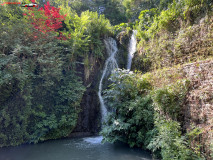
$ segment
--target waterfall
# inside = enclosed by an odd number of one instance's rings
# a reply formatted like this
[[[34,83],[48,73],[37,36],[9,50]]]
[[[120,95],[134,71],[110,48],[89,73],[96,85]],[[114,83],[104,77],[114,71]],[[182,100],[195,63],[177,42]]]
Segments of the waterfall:
[[[132,59],[134,55],[134,54],[136,51],[136,46],[137,42],[136,37],[137,31],[135,30],[134,29],[130,40],[128,51],[128,56],[127,69],[130,70],[131,68]]]
[[[104,103],[104,100],[101,94],[102,93],[103,85],[103,79],[107,76],[105,75],[109,75],[113,69],[118,68],[118,65],[116,60],[115,57],[116,54],[118,49],[117,50],[117,45],[115,40],[113,38],[109,38],[105,40],[104,41],[104,42],[106,46],[108,57],[105,63],[102,76],[101,75],[101,79],[99,85],[98,97],[99,97],[101,107],[102,123],[103,123],[107,114],[107,109]]]

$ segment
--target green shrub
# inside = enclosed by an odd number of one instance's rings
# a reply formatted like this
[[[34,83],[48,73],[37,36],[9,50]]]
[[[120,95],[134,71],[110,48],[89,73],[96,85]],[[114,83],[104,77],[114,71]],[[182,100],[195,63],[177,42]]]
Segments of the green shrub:
[[[107,120],[101,133],[104,137],[104,141],[114,142],[118,141],[122,141],[128,143],[132,147],[136,146],[141,147],[145,147],[145,144],[148,144],[151,136],[150,132],[152,131],[153,127],[153,114],[154,112],[151,97],[147,94],[151,88],[150,84],[146,80],[139,77],[139,75],[130,72],[126,70],[122,70],[118,69],[120,70],[115,71],[111,77],[113,83],[110,85],[110,89],[106,91],[108,105],[113,111]]]
[[[116,112],[111,114],[107,120],[107,121],[101,133],[104,137],[104,140],[107,141],[111,142],[122,141],[129,144],[132,147],[136,146],[139,147],[146,147],[145,144],[148,144],[150,139],[150,133],[153,127],[153,110],[151,98],[147,96],[142,98],[139,97],[129,102],[124,102],[120,105],[114,105],[113,111],[114,110],[116,110]]]
[[[163,160],[194,160],[201,159],[189,148],[189,144],[185,136],[182,136],[180,124],[176,121],[170,120],[166,120],[161,116],[156,115],[158,117],[155,121],[155,127],[157,128],[158,132],[157,136],[153,138],[148,146],[148,149],[150,149],[154,152],[160,149],[161,151],[161,156]]]
[[[189,87],[189,83],[191,83],[187,80],[181,80],[183,81],[178,81],[174,84],[173,84],[161,89],[157,89],[153,91],[153,99],[155,106],[155,110],[159,111],[163,115],[165,115],[174,120],[178,120],[178,119],[180,116],[181,106],[183,105],[185,97]]]
[[[22,17],[22,13],[17,14],[15,9],[11,10],[6,7],[1,7],[0,18],[5,23],[1,23],[0,28],[0,87],[1,91],[0,104],[0,127],[0,147],[5,146],[11,146],[27,143],[35,143],[39,141],[64,137],[71,133],[76,124],[78,116],[81,99],[85,90],[80,78],[75,73],[75,71],[69,69],[72,63],[66,61],[70,55],[64,51],[59,40],[55,39],[55,35],[50,35],[44,38],[35,40],[32,34],[34,28]],[[11,19],[11,21],[5,19],[5,17]]]
[[[106,19],[104,15],[98,15],[98,13],[97,12],[93,12],[87,11],[81,13],[81,16],[78,16],[75,12],[71,12],[68,7],[67,8],[63,8],[62,13],[65,14],[69,14],[66,18],[65,22],[67,29],[67,30],[63,32],[67,36],[71,35],[71,39],[69,39],[69,41],[64,42],[69,49],[70,46],[71,52],[73,55],[78,56],[85,57],[86,54],[91,53],[94,57],[99,58],[103,58],[104,46],[103,40],[104,36],[113,34],[113,28],[110,23],[108,19]]]
[[[184,135],[181,128],[182,116],[181,111],[190,84],[188,80],[182,79],[161,88],[153,87],[150,84],[152,76],[142,75],[139,73],[135,73],[119,69],[114,71],[110,78],[113,83],[109,87],[109,89],[105,91],[105,96],[107,105],[112,111],[105,122],[101,133],[104,137],[103,142],[107,141],[113,143],[117,141],[121,141],[133,146],[149,149],[153,152],[155,157],[165,160],[193,160],[202,159],[200,154],[190,147],[191,140],[199,134],[196,130],[188,134]]]
[[[152,98],[154,106],[155,114],[154,112],[155,118],[154,126],[157,131],[157,135],[153,138],[147,148],[150,149],[154,152],[160,150],[160,154],[163,159],[168,160],[172,159],[189,160],[201,159],[200,155],[194,152],[190,147],[190,139],[188,139],[188,134],[184,136],[181,131],[182,113],[181,115],[182,108],[189,86],[190,82],[183,79],[159,89],[155,89],[152,93]],[[191,132],[191,138],[197,136]]]

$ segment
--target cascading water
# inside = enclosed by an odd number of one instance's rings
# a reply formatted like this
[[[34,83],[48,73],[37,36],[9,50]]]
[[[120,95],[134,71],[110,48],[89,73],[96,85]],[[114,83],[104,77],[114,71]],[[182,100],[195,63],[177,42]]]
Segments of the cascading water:
[[[128,56],[127,69],[130,70],[131,69],[132,59],[134,55],[134,54],[136,51],[136,46],[137,42],[136,37],[137,31],[135,30],[134,29],[130,40],[128,51]]]
[[[108,55],[109,56],[106,61],[105,64],[99,85],[99,89],[98,94],[100,102],[101,108],[102,119],[102,123],[103,123],[107,114],[107,109],[104,103],[104,100],[101,94],[102,93],[103,85],[103,80],[106,76],[106,74],[108,74],[113,70],[116,68],[118,68],[118,65],[116,60],[115,57],[116,54],[118,49],[117,50],[117,45],[115,40],[113,38],[109,38],[105,40],[104,40],[106,47]]]

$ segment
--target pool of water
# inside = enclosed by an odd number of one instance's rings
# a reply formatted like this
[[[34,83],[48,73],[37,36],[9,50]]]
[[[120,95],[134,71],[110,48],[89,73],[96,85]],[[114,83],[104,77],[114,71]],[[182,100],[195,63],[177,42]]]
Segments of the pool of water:
[[[42,143],[31,145],[24,145],[16,147],[8,147],[0,149],[0,160],[151,160],[152,158],[149,153],[138,148],[130,148],[125,144],[122,143],[112,144],[107,143],[103,144],[101,142],[102,138],[103,137],[100,136],[96,137],[78,138],[58,140],[49,141]]]

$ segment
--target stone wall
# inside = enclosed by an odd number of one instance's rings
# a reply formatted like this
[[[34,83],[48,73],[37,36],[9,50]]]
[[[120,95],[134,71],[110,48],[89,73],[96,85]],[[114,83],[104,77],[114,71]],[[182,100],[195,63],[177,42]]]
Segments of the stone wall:
[[[210,159],[211,145],[213,145],[213,60],[206,60],[208,61],[198,62],[194,63],[185,65],[183,66],[182,70],[186,78],[190,80],[191,82],[191,87],[187,95],[183,113],[184,113],[184,128],[189,131],[191,130],[193,125],[202,129],[203,133],[193,141],[191,145],[195,148],[197,144],[201,144],[201,151],[205,153],[206,159]]]

